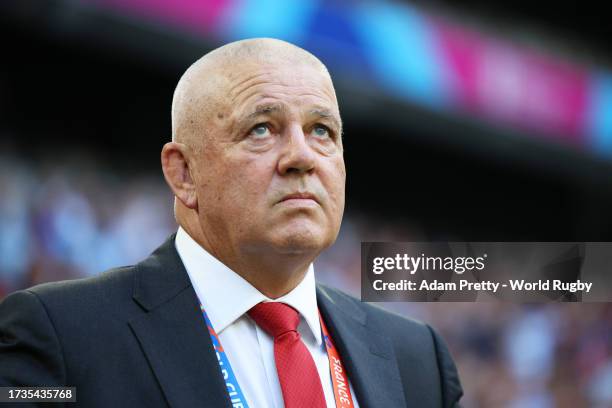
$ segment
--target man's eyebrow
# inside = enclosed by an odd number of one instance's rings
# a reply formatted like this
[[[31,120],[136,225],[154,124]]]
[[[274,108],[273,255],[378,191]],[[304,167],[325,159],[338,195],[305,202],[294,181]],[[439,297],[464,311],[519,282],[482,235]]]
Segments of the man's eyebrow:
[[[247,119],[251,119],[257,117],[265,115],[284,111],[285,110],[284,106],[276,104],[265,104],[267,105],[262,105],[256,106],[252,113],[250,113],[247,117]]]
[[[255,107],[253,111],[244,118],[248,121],[261,116],[269,115],[286,111],[286,106],[279,104],[264,104]],[[309,111],[309,114],[321,118],[326,119],[332,122],[338,129],[342,129],[342,123],[340,118],[332,111],[326,108],[314,108]]]
[[[340,129],[342,128],[342,123],[340,119],[331,111],[327,109],[322,108],[318,108],[310,111],[310,114],[313,115],[317,116],[321,118],[327,119],[331,121]]]

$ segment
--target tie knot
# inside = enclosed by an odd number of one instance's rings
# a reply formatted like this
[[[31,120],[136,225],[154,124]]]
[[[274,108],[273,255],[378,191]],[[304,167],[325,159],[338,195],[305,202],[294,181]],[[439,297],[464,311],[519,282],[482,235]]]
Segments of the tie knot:
[[[289,331],[296,331],[299,321],[299,315],[297,311],[290,306],[286,304],[278,302],[261,302],[248,311],[248,315],[266,332],[270,335],[275,338]]]

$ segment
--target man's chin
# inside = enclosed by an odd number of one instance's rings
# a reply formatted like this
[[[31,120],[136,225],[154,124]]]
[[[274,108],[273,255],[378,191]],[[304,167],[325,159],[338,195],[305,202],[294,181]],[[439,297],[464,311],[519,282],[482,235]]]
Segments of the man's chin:
[[[274,245],[280,253],[300,255],[303,254],[317,254],[330,245],[324,235],[319,230],[311,228],[303,228],[299,229],[292,229],[288,231],[284,231],[280,236],[274,238]]]

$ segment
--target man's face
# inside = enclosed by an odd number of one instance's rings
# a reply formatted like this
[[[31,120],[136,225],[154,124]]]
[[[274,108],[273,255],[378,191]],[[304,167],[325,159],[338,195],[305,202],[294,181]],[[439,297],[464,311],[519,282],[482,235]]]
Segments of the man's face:
[[[333,243],[339,230],[344,207],[345,169],[341,136],[341,125],[337,103],[329,76],[317,67],[309,65],[288,66],[284,63],[268,66],[255,65],[242,67],[228,78],[226,90],[211,122],[203,125],[205,132],[202,152],[198,154],[196,184],[200,225],[207,240],[213,244],[213,249],[222,247],[238,253],[274,250],[285,254],[317,253]]]

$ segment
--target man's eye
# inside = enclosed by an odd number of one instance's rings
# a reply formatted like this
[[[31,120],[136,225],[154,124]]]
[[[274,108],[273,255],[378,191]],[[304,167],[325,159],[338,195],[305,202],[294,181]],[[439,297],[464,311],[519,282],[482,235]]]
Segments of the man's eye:
[[[331,133],[328,127],[323,125],[317,125],[313,128],[312,132],[314,135],[320,138],[326,138],[331,136]]]
[[[250,132],[250,136],[251,135],[257,138],[261,138],[266,137],[270,134],[270,130],[268,125],[264,123],[254,126]]]

